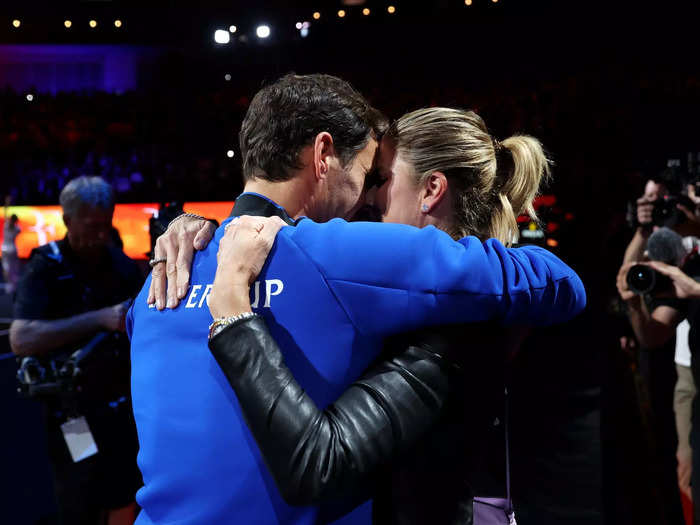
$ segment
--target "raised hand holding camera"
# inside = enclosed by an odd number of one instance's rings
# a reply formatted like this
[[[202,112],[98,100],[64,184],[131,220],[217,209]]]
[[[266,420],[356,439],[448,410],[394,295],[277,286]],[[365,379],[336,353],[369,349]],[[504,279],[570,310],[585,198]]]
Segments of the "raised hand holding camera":
[[[691,277],[682,271],[679,267],[670,265],[659,261],[651,261],[643,264],[654,269],[658,273],[670,278],[675,295],[679,298],[686,299],[696,299],[700,298],[700,284]]]

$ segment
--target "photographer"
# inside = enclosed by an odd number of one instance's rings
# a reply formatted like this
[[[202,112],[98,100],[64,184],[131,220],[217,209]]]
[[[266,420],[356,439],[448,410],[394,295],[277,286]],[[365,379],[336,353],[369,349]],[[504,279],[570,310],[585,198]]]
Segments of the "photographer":
[[[67,184],[59,196],[68,235],[64,239],[35,249],[17,289],[14,320],[10,328],[10,343],[14,353],[21,357],[34,356],[47,372],[60,366],[62,357],[83,347],[101,332],[123,332],[127,301],[138,292],[143,280],[140,270],[110,239],[114,204],[112,188],[100,177],[80,177]],[[128,343],[97,349],[93,360],[98,362],[83,371],[84,381],[76,386],[46,399],[48,446],[53,469],[56,495],[62,524],[95,524],[107,519],[109,523],[133,523],[136,514],[135,493],[142,483],[136,464],[137,443],[129,393]],[[76,432],[82,437],[83,454],[76,458]],[[120,336],[111,334],[108,341],[121,342]],[[91,440],[86,449],[84,440]]]
[[[679,440],[673,429],[677,426],[670,408],[675,405],[676,414],[685,413],[679,403],[687,403],[687,396],[677,396],[674,404],[674,389],[677,379],[673,357],[676,328],[687,316],[692,327],[695,323],[692,314],[695,301],[687,301],[700,286],[680,269],[681,265],[692,274],[699,273],[692,267],[697,265],[697,257],[687,257],[690,248],[680,235],[697,234],[698,226],[694,207],[697,203],[693,185],[687,186],[687,195],[675,196],[668,191],[668,185],[650,181],[646,184],[644,196],[637,201],[637,227],[633,238],[626,250],[624,260],[617,277],[618,293],[625,303],[628,318],[642,349],[639,354],[640,368],[647,383],[655,424],[656,449],[660,457],[658,485],[669,522],[679,522],[679,493],[676,485],[686,491],[688,464],[679,464],[677,475],[674,455]],[[645,266],[638,266],[639,262],[651,259]]]

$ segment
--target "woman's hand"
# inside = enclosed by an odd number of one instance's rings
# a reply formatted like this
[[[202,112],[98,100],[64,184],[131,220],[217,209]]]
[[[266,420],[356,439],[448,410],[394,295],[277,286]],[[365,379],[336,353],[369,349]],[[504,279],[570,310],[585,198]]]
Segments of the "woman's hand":
[[[177,220],[157,239],[153,254],[154,260],[167,259],[164,263],[156,264],[153,268],[147,301],[149,305],[155,303],[158,310],[177,307],[180,300],[187,294],[194,251],[204,249],[212,239],[217,227],[209,220],[187,216]]]
[[[220,242],[217,257],[217,270],[213,286],[208,299],[209,308],[213,318],[227,317],[250,311],[250,286],[258,276],[271,250],[278,232],[286,223],[278,217],[261,217],[243,216],[234,220],[227,226],[225,234]]]

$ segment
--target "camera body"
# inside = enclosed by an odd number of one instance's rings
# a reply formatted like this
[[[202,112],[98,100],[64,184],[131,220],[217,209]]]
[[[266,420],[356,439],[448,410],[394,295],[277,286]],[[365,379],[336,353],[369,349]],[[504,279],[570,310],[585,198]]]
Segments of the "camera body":
[[[100,401],[108,403],[128,395],[129,391],[129,374],[130,370],[128,341],[123,334],[116,332],[100,332],[83,346],[71,352],[57,352],[47,357],[20,357],[17,378],[19,385],[18,392],[26,397],[47,402],[76,397],[83,397],[91,402]]]
[[[667,195],[660,198],[653,202],[652,221],[651,226],[665,226],[671,228],[677,225],[682,224],[687,220],[686,215],[676,206],[681,205],[691,210],[695,209],[695,204],[686,195],[681,194],[677,195]]]
[[[639,224],[637,217],[637,202],[629,202],[627,213],[627,222],[633,228],[640,226],[651,228],[664,226],[672,228],[687,221],[687,216],[676,206],[681,205],[690,210],[696,209],[696,205],[687,195],[687,186],[694,186],[696,195],[700,196],[700,153],[687,153],[687,161],[683,162],[678,158],[667,160],[665,169],[649,178],[667,189],[668,193],[653,202],[652,219],[651,223],[645,224]]]

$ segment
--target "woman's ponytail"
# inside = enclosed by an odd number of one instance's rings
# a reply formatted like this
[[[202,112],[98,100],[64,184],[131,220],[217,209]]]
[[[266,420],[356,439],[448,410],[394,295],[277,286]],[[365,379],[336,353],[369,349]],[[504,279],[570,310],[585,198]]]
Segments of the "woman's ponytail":
[[[498,238],[509,244],[517,241],[519,232],[517,224],[517,216],[524,214],[528,215],[534,220],[538,220],[533,204],[541,182],[550,176],[550,162],[546,155],[540,142],[534,137],[523,135],[515,135],[505,140],[501,143],[495,142],[494,149],[497,160],[497,172],[494,190],[497,194],[501,209],[492,214],[491,229],[491,236]]]

